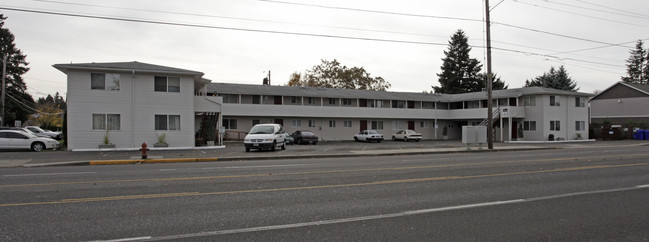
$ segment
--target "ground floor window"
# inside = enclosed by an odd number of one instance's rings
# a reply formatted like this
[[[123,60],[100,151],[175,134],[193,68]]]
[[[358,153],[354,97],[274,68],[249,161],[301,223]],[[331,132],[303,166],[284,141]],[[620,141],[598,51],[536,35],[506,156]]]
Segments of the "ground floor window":
[[[560,121],[550,121],[550,130],[553,131],[560,131]]]
[[[233,130],[237,129],[237,120],[235,119],[223,119],[223,126],[226,128],[224,129]],[[253,121],[254,123],[254,120]]]
[[[315,120],[308,120],[308,127],[316,127],[316,123]]]
[[[120,114],[92,114],[92,129],[95,130],[120,130],[120,125],[121,121]]]
[[[329,127],[336,127],[336,121],[334,120],[329,120]]]
[[[345,120],[344,123],[344,127],[347,128],[351,128],[352,126],[352,121],[350,120]]]
[[[383,121],[372,121],[371,126],[373,127],[370,129],[377,130],[383,130]]]
[[[428,128],[429,125],[427,121],[420,121],[420,127],[423,128]]]
[[[155,122],[154,127],[155,125],[155,130],[180,130],[180,115],[155,115]]]
[[[585,121],[576,121],[575,123],[576,131],[585,131]]]
[[[393,121],[392,124],[393,124],[392,127],[393,125],[393,130],[397,130],[406,129],[407,125],[407,122],[405,121]]]
[[[536,121],[524,121],[523,124],[523,130],[526,131],[536,131]]]
[[[301,120],[291,120],[291,127],[301,127]]]

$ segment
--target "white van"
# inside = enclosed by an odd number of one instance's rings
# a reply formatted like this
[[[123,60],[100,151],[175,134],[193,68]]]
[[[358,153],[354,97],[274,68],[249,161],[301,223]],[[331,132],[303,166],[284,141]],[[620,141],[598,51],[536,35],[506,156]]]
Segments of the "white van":
[[[253,126],[249,133],[245,136],[244,141],[245,151],[248,152],[252,149],[269,149],[273,151],[278,147],[285,151],[285,142],[286,136],[284,131],[282,125],[278,124],[258,124]]]

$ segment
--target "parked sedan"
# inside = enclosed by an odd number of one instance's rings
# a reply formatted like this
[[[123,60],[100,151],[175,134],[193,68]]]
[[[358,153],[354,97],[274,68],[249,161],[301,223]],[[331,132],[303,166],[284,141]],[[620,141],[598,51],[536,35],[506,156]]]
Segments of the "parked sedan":
[[[365,130],[355,135],[354,136],[354,140],[357,141],[363,141],[368,142],[375,141],[379,143],[383,140],[383,135],[374,130]]]
[[[319,139],[313,132],[309,131],[295,131],[292,136],[294,137],[296,145],[297,144],[313,144],[313,145],[317,144],[317,143]]]
[[[48,137],[58,140],[62,139],[61,138],[61,133],[59,132],[54,132],[49,130],[45,130],[37,126],[27,126],[25,128],[31,131],[35,134],[40,137]]]
[[[0,149],[30,149],[34,151],[40,151],[46,149],[54,149],[59,147],[60,143],[53,139],[45,137],[39,137],[35,135],[21,131],[13,130],[0,130]]]
[[[417,142],[421,140],[422,136],[421,134],[416,132],[412,130],[401,130],[396,133],[392,135],[392,140],[401,140],[405,141],[414,140]]]
[[[289,145],[295,144],[295,140],[292,135],[287,132],[283,133],[286,135],[285,140],[286,144]]]

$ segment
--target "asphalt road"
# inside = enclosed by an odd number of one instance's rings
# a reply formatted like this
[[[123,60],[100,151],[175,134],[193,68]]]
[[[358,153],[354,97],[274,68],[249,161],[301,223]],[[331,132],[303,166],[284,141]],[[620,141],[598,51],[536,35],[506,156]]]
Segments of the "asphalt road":
[[[210,241],[406,241],[477,240],[483,241],[580,240],[649,241],[649,153],[646,146],[623,147],[586,147],[570,149],[375,157],[273,160],[234,162],[25,168],[0,169],[0,241],[80,241],[116,239]]]

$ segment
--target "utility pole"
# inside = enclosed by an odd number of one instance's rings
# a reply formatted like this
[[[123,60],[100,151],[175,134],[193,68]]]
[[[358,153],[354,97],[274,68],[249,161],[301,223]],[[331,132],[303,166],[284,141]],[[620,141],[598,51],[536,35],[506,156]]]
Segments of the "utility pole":
[[[6,53],[3,57],[2,80],[2,89],[1,100],[2,108],[1,113],[0,126],[4,126],[5,124],[5,104],[6,86],[6,82],[5,78],[6,74],[6,67],[7,55]]]
[[[487,79],[486,88],[487,86],[488,112],[487,117],[488,121],[487,132],[487,137],[488,149],[493,150],[493,139],[494,141],[493,132],[493,118],[492,109],[493,111],[492,102],[492,70],[491,51],[490,16],[490,11],[489,0],[485,0],[486,22],[486,32],[487,70]]]

